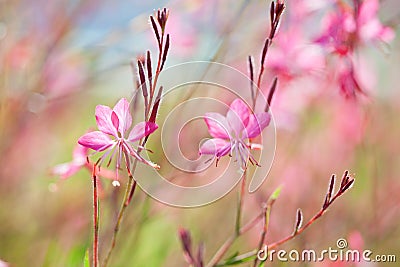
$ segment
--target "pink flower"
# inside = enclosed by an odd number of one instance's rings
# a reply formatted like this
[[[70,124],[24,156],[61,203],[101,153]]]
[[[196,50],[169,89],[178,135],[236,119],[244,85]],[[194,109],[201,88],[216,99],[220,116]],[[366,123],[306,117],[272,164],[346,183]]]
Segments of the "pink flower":
[[[81,144],[77,144],[73,152],[73,158],[71,162],[63,163],[55,166],[52,170],[52,174],[60,176],[63,180],[73,175],[83,167],[85,167],[87,163],[87,156],[88,148],[80,145]]]
[[[298,25],[294,25],[293,27],[282,32],[281,30],[274,41],[274,46],[271,47],[271,52],[268,56],[267,65],[275,75],[279,75],[280,82],[285,81],[289,81],[295,78],[315,73],[321,70],[325,67],[325,58],[319,45],[307,43],[304,35],[301,29]]]
[[[93,164],[88,162],[87,158],[88,156],[88,148],[81,145],[77,144],[73,151],[73,157],[72,161],[56,165],[52,169],[50,174],[58,176],[62,179],[66,179],[72,176],[81,169],[85,168],[92,172]],[[112,171],[101,169],[98,173],[99,176],[110,179],[114,179],[116,174]]]
[[[113,183],[113,185],[119,185],[118,178],[118,171],[121,165],[122,156],[124,157],[126,166],[129,171],[131,161],[130,156],[131,156],[138,160],[155,168],[159,168],[159,166],[143,158],[133,147],[133,143],[151,134],[158,128],[157,124],[150,122],[141,122],[136,125],[128,132],[132,124],[132,118],[129,111],[129,102],[123,97],[114,107],[112,110],[109,106],[100,105],[96,106],[96,120],[99,131],[88,132],[79,138],[78,143],[83,146],[99,152],[106,151],[98,161],[97,164],[100,166],[104,159],[110,155],[109,163],[106,165],[109,165],[116,153],[116,179]]]
[[[210,139],[203,143],[199,150],[199,154],[209,154],[217,157],[217,162],[222,156],[235,154],[235,161],[239,161],[242,169],[246,168],[248,159],[253,164],[259,165],[250,152],[250,149],[262,147],[257,144],[250,144],[244,140],[258,137],[264,128],[268,126],[271,118],[269,113],[265,112],[254,114],[251,113],[247,105],[240,99],[235,99],[231,104],[226,116],[226,117],[218,113],[206,113],[204,118],[210,134],[214,138]]]

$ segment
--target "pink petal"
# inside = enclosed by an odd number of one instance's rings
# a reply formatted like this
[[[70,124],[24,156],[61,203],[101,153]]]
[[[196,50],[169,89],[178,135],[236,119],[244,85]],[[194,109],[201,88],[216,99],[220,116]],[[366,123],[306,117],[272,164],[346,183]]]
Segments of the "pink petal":
[[[65,179],[75,174],[75,173],[83,166],[72,163],[65,163],[57,165],[52,169],[51,173],[54,175],[60,176],[61,179]]]
[[[136,141],[144,137],[149,135],[155,131],[158,127],[159,126],[155,123],[151,122],[141,122],[139,123],[133,127],[129,135],[128,140],[132,142]]]
[[[209,154],[214,155],[218,157],[224,156],[230,152],[231,144],[227,141],[223,139],[217,138],[213,138],[215,139],[210,139],[203,143],[200,148],[199,153],[200,155],[205,154]]]
[[[119,121],[119,126],[118,130],[121,134],[122,135],[124,134],[126,130],[130,128],[132,124],[132,117],[129,110],[129,103],[125,98],[121,98],[118,102],[113,108],[114,112],[118,115]]]
[[[102,151],[110,147],[113,143],[113,141],[104,133],[100,131],[94,131],[85,134],[79,138],[78,143],[83,146],[90,148],[97,151]]]
[[[227,120],[232,129],[238,134],[245,128],[248,122],[250,113],[248,106],[240,99],[238,99],[240,98],[236,99],[231,103],[230,108],[227,114]]]
[[[85,162],[86,160],[88,149],[88,148],[83,146],[79,144],[77,144],[74,149],[73,152],[73,161],[76,162]]]
[[[368,22],[369,20],[377,18],[377,14],[379,7],[379,1],[377,0],[364,0],[361,5],[359,12],[358,19],[358,21],[361,25]]]
[[[115,129],[118,129],[120,124],[119,121],[118,115],[113,111],[111,114],[111,120],[113,125]]]
[[[381,31],[379,34],[379,38],[384,42],[388,43],[394,39],[395,37],[395,33],[393,29],[389,27],[383,27],[382,26]]]
[[[207,125],[208,129],[209,132],[211,136],[217,138],[230,139],[229,135],[230,129],[230,128],[225,117],[218,113],[212,113],[214,112],[210,113],[206,113],[204,119]]]
[[[261,133],[263,129],[269,125],[271,118],[270,114],[266,112],[262,112],[264,113],[254,114],[250,115],[250,118],[247,127],[243,131],[243,137],[246,138],[252,138],[257,137]]]
[[[97,104],[95,113],[98,129],[104,133],[115,136],[116,137],[118,136],[117,129],[115,128],[111,119],[112,113],[113,111],[107,106],[102,105],[98,105]]]

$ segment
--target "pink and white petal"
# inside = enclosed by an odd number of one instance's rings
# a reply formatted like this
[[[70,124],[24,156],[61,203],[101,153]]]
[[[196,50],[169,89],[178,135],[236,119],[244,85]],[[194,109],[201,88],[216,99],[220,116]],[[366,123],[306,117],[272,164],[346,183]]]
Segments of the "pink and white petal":
[[[379,34],[379,38],[384,42],[388,43],[392,41],[395,37],[395,33],[393,29],[389,27],[382,27],[380,32]]]
[[[65,179],[75,174],[82,166],[83,165],[79,165],[72,163],[64,163],[62,164],[56,165],[51,171],[52,174],[55,175],[59,176],[61,179]]]
[[[7,262],[0,260],[0,267],[10,267],[10,266]]]
[[[140,122],[133,127],[129,135],[128,140],[128,141],[133,142],[134,142],[144,137],[149,135],[155,131],[158,127],[159,126],[155,123],[151,122]]]
[[[94,131],[85,134],[78,139],[78,143],[81,145],[97,151],[103,151],[113,145],[114,141],[109,138],[109,136],[104,133],[100,131]]]
[[[97,105],[96,108],[95,115],[98,128],[98,129],[104,133],[115,136],[116,138],[118,135],[117,130],[114,126],[112,122],[112,118],[111,117],[113,112],[111,108],[107,106],[101,105]]]
[[[270,114],[266,112],[262,112],[262,113],[250,115],[249,121],[247,127],[243,130],[242,134],[243,138],[253,138],[257,137],[261,133],[263,129],[269,125],[271,118]]]
[[[229,132],[230,134],[231,129],[225,117],[222,115],[218,113],[211,112],[205,114],[204,119],[207,125],[208,129],[209,132],[212,137],[217,138],[230,139]]]
[[[79,144],[77,144],[74,149],[73,152],[73,162],[77,163],[80,162],[85,162],[88,154],[88,148],[83,146]]]
[[[118,129],[122,136],[123,134],[124,136],[125,131],[131,127],[132,123],[132,117],[130,113],[129,107],[129,103],[125,98],[121,98],[114,107],[113,109],[114,111],[118,116],[120,124]]]
[[[362,25],[373,19],[377,18],[377,14],[379,7],[379,0],[364,0],[361,5],[358,16],[358,23]]]
[[[111,120],[113,125],[115,129],[119,129],[120,121],[117,114],[113,111],[112,110],[111,116]]]
[[[214,138],[208,140],[202,144],[199,150],[199,154],[201,155],[206,154],[215,155],[219,157],[223,156],[229,153],[231,145],[230,142],[223,139],[218,138]]]
[[[363,25],[359,30],[359,34],[362,40],[366,42],[371,41],[375,41],[379,39],[380,37],[379,35],[381,31],[382,27],[382,26],[378,19],[373,19]]]
[[[248,107],[240,98],[236,99],[231,103],[230,108],[227,113],[227,120],[232,129],[236,132],[236,134],[240,133],[247,125],[248,123],[250,112]]]

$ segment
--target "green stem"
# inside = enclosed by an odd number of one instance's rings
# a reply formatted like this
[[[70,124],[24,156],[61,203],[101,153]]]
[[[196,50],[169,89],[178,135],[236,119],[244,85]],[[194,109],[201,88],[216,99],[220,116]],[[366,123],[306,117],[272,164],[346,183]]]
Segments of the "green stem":
[[[242,177],[241,186],[240,190],[238,192],[238,201],[236,217],[235,230],[235,235],[239,235],[241,224],[241,220],[243,205],[243,199],[245,191],[246,181],[246,170],[245,170]]]

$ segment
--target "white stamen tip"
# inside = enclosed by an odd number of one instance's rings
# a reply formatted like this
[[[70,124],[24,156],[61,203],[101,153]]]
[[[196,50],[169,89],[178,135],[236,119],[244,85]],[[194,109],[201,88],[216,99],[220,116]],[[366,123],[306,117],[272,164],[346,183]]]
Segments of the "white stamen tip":
[[[115,179],[112,183],[113,186],[115,187],[119,187],[120,186],[120,182],[116,180]]]
[[[161,169],[160,168],[160,166],[154,163],[150,162],[150,166],[156,169],[157,170]]]

